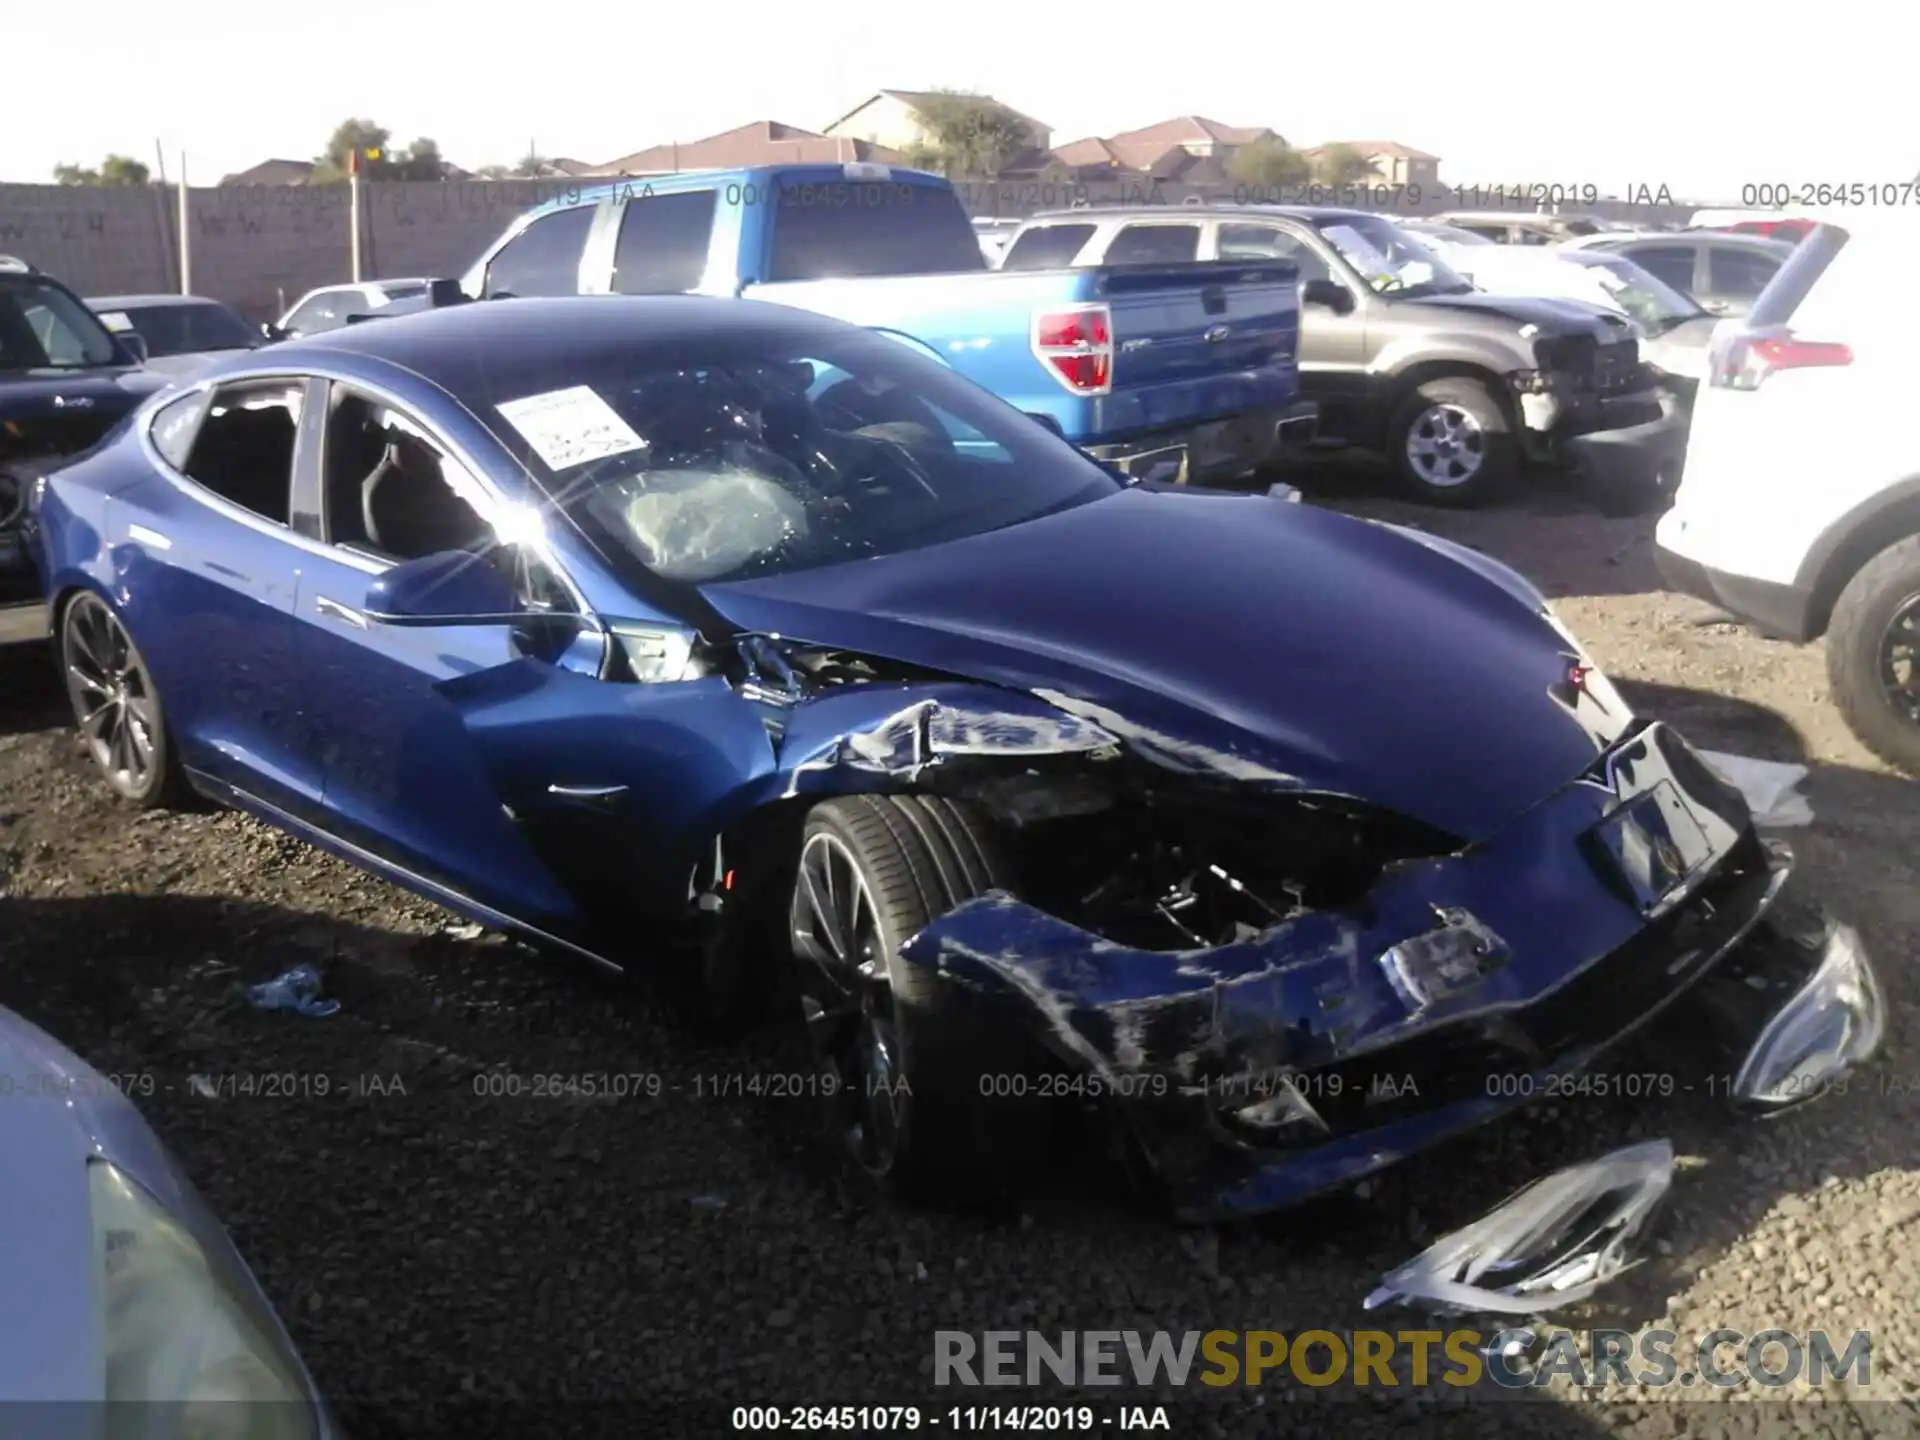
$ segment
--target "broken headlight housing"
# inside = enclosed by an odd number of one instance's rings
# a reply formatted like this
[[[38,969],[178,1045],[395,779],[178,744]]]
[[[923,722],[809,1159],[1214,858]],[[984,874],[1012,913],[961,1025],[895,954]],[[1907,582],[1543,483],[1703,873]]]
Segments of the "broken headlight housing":
[[[1425,1251],[1388,1274],[1362,1304],[1369,1310],[1394,1301],[1411,1301],[1448,1313],[1530,1314],[1587,1299],[1603,1284],[1635,1263],[1628,1249],[1670,1188],[1675,1157],[1669,1141],[1658,1140],[1625,1148],[1555,1173],[1532,1184],[1476,1222],[1442,1237]]]
[[[635,682],[644,684],[675,683],[699,678],[709,672],[702,653],[698,636],[690,631],[615,621],[610,626],[611,635],[630,678]]]
[[[320,1420],[299,1364],[256,1295],[134,1180],[113,1164],[97,1159],[87,1162],[99,1323],[104,1355],[108,1437],[245,1435],[263,1440],[312,1440]]]
[[[1841,1074],[1870,1058],[1878,1050],[1885,1028],[1884,1002],[1860,937],[1851,927],[1834,922],[1826,934],[1821,962],[1806,984],[1773,1016],[1743,1061],[1732,1088],[1737,1103],[1775,1112],[1822,1095]]]

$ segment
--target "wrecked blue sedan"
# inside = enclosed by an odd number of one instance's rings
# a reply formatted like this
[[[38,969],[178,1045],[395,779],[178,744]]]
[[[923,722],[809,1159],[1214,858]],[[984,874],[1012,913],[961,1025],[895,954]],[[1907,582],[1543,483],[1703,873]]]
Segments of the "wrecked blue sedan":
[[[1879,1044],[1882,1002],[1856,935],[1813,911],[1775,911],[1791,856],[1756,833],[1746,802],[1666,725],[1637,719],[1525,580],[1468,549],[1266,496],[1127,482],[924,353],[886,336],[769,304],[694,298],[475,301],[296,341],[225,363],[149,403],[117,438],[36,486],[31,525],[80,737],[119,794],[147,806],[193,790],[248,810],[485,923],[622,969],[651,964],[722,1017],[795,980],[840,1144],[867,1174],[905,1192],[978,1177],[1015,1155],[1049,1098],[1096,1099],[1189,1215],[1269,1209],[1360,1177],[1538,1096],[1676,1002],[1697,1008],[1696,1034],[1725,1051],[1728,1097],[1762,1110],[1812,1097]]]

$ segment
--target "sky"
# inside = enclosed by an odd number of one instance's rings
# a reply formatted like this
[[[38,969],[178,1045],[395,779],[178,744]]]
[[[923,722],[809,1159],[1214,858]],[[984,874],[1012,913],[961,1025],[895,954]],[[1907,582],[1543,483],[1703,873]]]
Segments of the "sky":
[[[1816,24],[1791,21],[1801,8],[1684,3],[1662,7],[1394,0],[1346,6],[1201,11],[1190,38],[1176,24],[1177,7],[895,6],[764,3],[591,5],[572,0],[477,5],[440,0],[387,0],[371,7],[235,7],[227,0],[172,0],[162,9],[125,0],[90,0],[84,53],[75,49],[74,11],[51,5],[15,6],[5,25],[10,64],[0,134],[0,182],[48,183],[58,162],[93,164],[112,151],[153,163],[158,141],[169,177],[203,185],[267,158],[313,158],[339,121],[359,115],[389,128],[397,145],[430,136],[449,160],[466,167],[513,162],[529,149],[593,162],[767,118],[817,130],[880,88],[984,91],[1052,127],[1056,144],[1193,112],[1233,125],[1268,125],[1300,147],[1338,139],[1397,140],[1442,156],[1442,181],[1596,186],[1602,195],[1668,186],[1676,199],[1740,200],[1742,185],[1911,181],[1920,170],[1920,128],[1906,122],[1917,77],[1908,45],[1886,29],[1897,10],[1827,0]]]

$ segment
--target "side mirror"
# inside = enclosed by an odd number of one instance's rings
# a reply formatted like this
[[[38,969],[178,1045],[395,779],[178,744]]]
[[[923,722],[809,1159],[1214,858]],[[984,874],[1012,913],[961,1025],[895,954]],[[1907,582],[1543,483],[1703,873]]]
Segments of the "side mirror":
[[[470,300],[458,279],[443,278],[432,280],[429,285],[429,308],[439,308],[464,303]]]
[[[1304,281],[1301,288],[1301,298],[1303,305],[1321,306],[1340,314],[1351,312],[1354,304],[1352,294],[1347,288],[1330,278],[1320,277]]]
[[[281,341],[290,337],[290,332],[272,322],[262,322],[260,332],[264,340],[269,343]]]
[[[150,358],[149,348],[143,336],[131,330],[117,332],[116,337],[141,365],[147,364]]]
[[[374,580],[366,593],[363,612],[368,620],[387,625],[417,627],[503,625],[518,624],[529,618],[510,582],[485,559],[466,551],[446,551],[400,563]]]

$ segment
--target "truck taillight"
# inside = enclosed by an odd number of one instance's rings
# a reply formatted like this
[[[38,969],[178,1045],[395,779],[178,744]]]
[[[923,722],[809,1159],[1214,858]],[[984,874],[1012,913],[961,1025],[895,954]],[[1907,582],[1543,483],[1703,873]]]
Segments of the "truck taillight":
[[[1110,391],[1114,352],[1110,308],[1104,303],[1034,314],[1032,330],[1032,345],[1034,352],[1068,389],[1081,395],[1100,395]]]
[[[1774,330],[1736,331],[1714,346],[1710,369],[1710,384],[1716,388],[1756,390],[1772,372],[1793,369],[1851,365],[1853,356],[1850,347],[1844,343],[1806,340],[1783,328]]]

